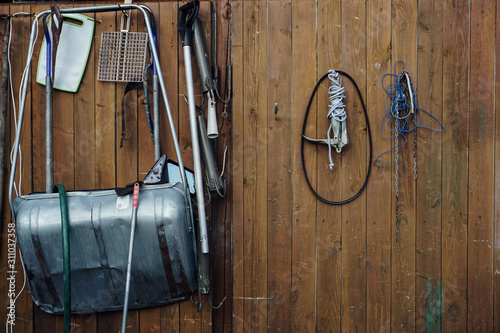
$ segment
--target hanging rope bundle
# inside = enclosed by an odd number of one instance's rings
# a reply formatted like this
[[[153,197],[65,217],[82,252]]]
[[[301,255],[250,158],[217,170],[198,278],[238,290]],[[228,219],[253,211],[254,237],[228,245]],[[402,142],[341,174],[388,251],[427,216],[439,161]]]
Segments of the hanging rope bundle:
[[[328,75],[329,80],[330,78],[331,84],[328,92],[329,98],[329,109],[327,115],[328,120],[332,118],[340,122],[345,122],[347,118],[347,114],[345,110],[346,106],[343,101],[345,89],[341,84],[339,73],[334,70],[329,70]],[[329,159],[330,164],[328,165],[331,171],[334,165],[332,158],[332,154],[331,151],[332,147],[330,138],[331,138],[330,134],[333,130],[332,124],[330,124],[327,134],[328,141]]]
[[[413,178],[417,180],[417,131],[419,128],[428,129],[439,132],[443,132],[445,128],[443,124],[434,116],[429,112],[417,106],[417,97],[413,82],[409,73],[405,71],[405,63],[399,59],[394,66],[394,72],[385,74],[382,79],[383,84],[386,77],[394,77],[394,82],[383,86],[386,93],[386,109],[380,124],[380,131],[383,138],[390,139],[394,139],[394,147],[381,153],[375,157],[374,162],[377,166],[383,167],[395,164],[395,191],[396,195],[395,200],[396,222],[396,241],[399,241],[399,225],[400,223],[399,210],[399,148],[405,145],[408,141],[408,136],[411,131],[414,135],[413,140],[414,144],[413,165],[414,173]],[[421,112],[431,117],[440,126],[437,128],[420,125],[421,121]],[[394,158],[390,163],[382,164],[379,161],[381,156],[394,150]],[[403,67],[401,72],[397,74],[396,69],[401,62]],[[390,133],[390,135],[384,135],[384,129]],[[411,186],[410,180],[408,185]]]
[[[351,202],[360,196],[367,186],[368,181],[370,177],[372,165],[370,162],[368,164],[368,168],[364,182],[358,192],[351,197],[347,199],[339,201],[335,201],[329,200],[321,196],[313,187],[310,181],[306,168],[304,149],[305,140],[318,143],[324,143],[325,140],[319,139],[311,139],[306,137],[305,133],[307,126],[307,122],[313,101],[319,87],[324,80],[331,75],[331,70],[321,77],[315,86],[312,92],[305,112],[301,135],[301,163],[305,179],[308,186],[316,198],[327,204],[334,205],[343,205]],[[336,71],[337,76],[340,75],[348,79],[354,87],[359,97],[362,106],[365,119],[369,145],[369,162],[372,160],[372,154],[373,146],[371,132],[367,110],[360,90],[353,78],[348,74],[342,71]],[[344,95],[342,90],[341,92],[334,95],[337,96]],[[334,94],[330,94],[330,110],[331,108],[332,101],[331,96]],[[338,91],[334,87],[333,90]],[[328,143],[331,141],[328,138]]]

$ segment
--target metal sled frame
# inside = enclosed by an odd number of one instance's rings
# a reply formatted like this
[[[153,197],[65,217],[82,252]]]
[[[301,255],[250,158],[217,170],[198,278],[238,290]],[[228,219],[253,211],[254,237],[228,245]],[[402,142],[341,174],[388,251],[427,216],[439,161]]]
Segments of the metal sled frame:
[[[137,10],[144,16],[144,20],[149,39],[153,44],[154,37],[151,25],[148,16],[151,11],[146,5],[125,4],[123,5],[114,5],[98,6],[74,8],[60,9],[61,14],[70,13],[79,13],[116,12],[126,10]],[[161,91],[167,115],[173,142],[179,166],[180,177],[186,196],[186,204],[191,212],[191,218],[193,220],[191,202],[187,182],[179,144],[177,138],[176,130],[168,100],[164,81],[162,75],[158,75],[159,87]],[[14,143],[13,159],[9,183],[9,202],[11,209],[13,218],[15,219],[15,212],[13,208],[13,199],[12,197],[18,158],[23,119],[26,101],[28,84],[29,80],[25,80],[21,92],[21,98],[18,117],[19,123]],[[29,49],[33,48],[36,41],[35,36],[38,20],[50,14],[50,9],[37,15],[33,21],[30,38]],[[51,156],[46,156],[46,175],[47,183],[51,183],[52,175],[52,161]],[[158,73],[162,73],[158,54],[155,45],[151,49],[154,63]],[[51,147],[51,127],[46,125],[46,145]],[[159,135],[155,135],[155,156],[159,146]],[[28,55],[27,61],[28,75],[31,68],[32,58]],[[154,114],[155,122],[159,117],[159,108],[155,107]],[[155,132],[158,131],[158,126],[155,126]]]
[[[175,151],[177,156],[180,178],[180,183],[160,185],[159,189],[176,187],[185,194],[178,197],[178,206],[182,206],[181,201],[185,201],[184,205],[187,212],[187,219],[194,225],[193,209],[188,184],[186,177],[179,144],[173,119],[167,95],[163,78],[161,75],[154,75],[154,87],[155,91],[161,90],[163,101],[165,106]],[[156,73],[162,73],[155,42],[155,36],[148,17],[153,14],[148,7],[143,5],[126,4],[124,5],[110,5],[75,8],[60,9],[60,14],[77,13],[120,12],[126,10],[137,10],[143,15],[147,33],[151,44],[151,53],[153,58],[153,62],[157,70]],[[21,97],[18,116],[18,122],[15,139],[13,147],[13,159],[9,182],[9,202],[11,209],[13,220],[17,221],[17,210],[13,198],[13,191],[18,160],[19,156],[20,142],[23,121],[26,102],[30,71],[32,62],[31,53],[29,51],[26,63],[27,69],[25,79],[21,88]],[[52,193],[52,125],[52,110],[51,103],[46,103],[46,110],[46,193]],[[155,124],[154,133],[155,160],[159,159],[159,103],[155,103],[153,111]],[[32,50],[36,41],[36,31],[39,21],[52,13],[48,10],[38,14],[34,19],[31,30],[29,46],[29,50]],[[47,100],[51,100],[52,88],[47,81]],[[78,193],[68,193],[68,196],[78,196]],[[36,200],[37,195],[26,198]],[[152,192],[145,188],[145,193]]]

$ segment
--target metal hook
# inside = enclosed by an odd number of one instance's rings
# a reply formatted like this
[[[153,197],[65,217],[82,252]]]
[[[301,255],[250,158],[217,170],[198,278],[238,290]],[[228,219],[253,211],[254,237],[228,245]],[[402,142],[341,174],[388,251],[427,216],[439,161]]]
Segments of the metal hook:
[[[200,105],[195,105],[195,108],[201,112],[201,108],[202,108],[205,102],[205,96],[206,95],[202,94],[202,100]],[[184,100],[187,105],[189,105],[188,98],[187,100],[187,95],[185,94],[183,94]]]
[[[198,312],[201,312],[202,308],[201,291],[198,287],[198,298],[199,298],[198,302],[195,302],[193,298],[193,294],[190,296],[190,300],[192,304],[196,307]]]
[[[87,20],[92,21],[96,23],[101,24],[102,22],[102,20],[97,20],[93,18],[88,17]]]
[[[207,300],[208,304],[211,309],[216,310],[220,309],[224,303],[226,299],[226,297],[225,295],[221,302],[217,306],[213,306],[210,299],[211,299],[212,293],[211,291]]]
[[[117,5],[121,11],[122,11],[123,15],[127,15],[125,11],[121,6],[122,5],[118,4]]]

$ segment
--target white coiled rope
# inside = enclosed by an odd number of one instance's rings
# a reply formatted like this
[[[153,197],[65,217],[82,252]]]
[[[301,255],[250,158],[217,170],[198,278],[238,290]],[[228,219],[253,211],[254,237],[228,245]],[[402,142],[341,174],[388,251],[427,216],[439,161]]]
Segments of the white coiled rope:
[[[343,101],[345,89],[345,88],[341,86],[340,77],[338,73],[334,70],[329,70],[328,78],[330,79],[331,83],[328,93],[329,97],[329,109],[327,115],[328,120],[332,118],[340,122],[345,122],[347,115],[345,108],[346,107]],[[330,162],[329,167],[331,171],[334,165],[332,159],[331,150],[330,133],[332,130],[332,125],[330,124],[327,134],[328,141],[329,155],[329,160]]]

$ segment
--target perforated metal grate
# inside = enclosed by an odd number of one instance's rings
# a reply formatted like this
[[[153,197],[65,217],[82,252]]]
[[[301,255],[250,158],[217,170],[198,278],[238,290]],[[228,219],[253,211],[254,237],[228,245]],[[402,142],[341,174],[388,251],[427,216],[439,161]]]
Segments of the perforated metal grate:
[[[146,60],[148,35],[142,32],[102,32],[98,69],[98,81],[129,82],[139,82],[143,81],[145,64]]]

